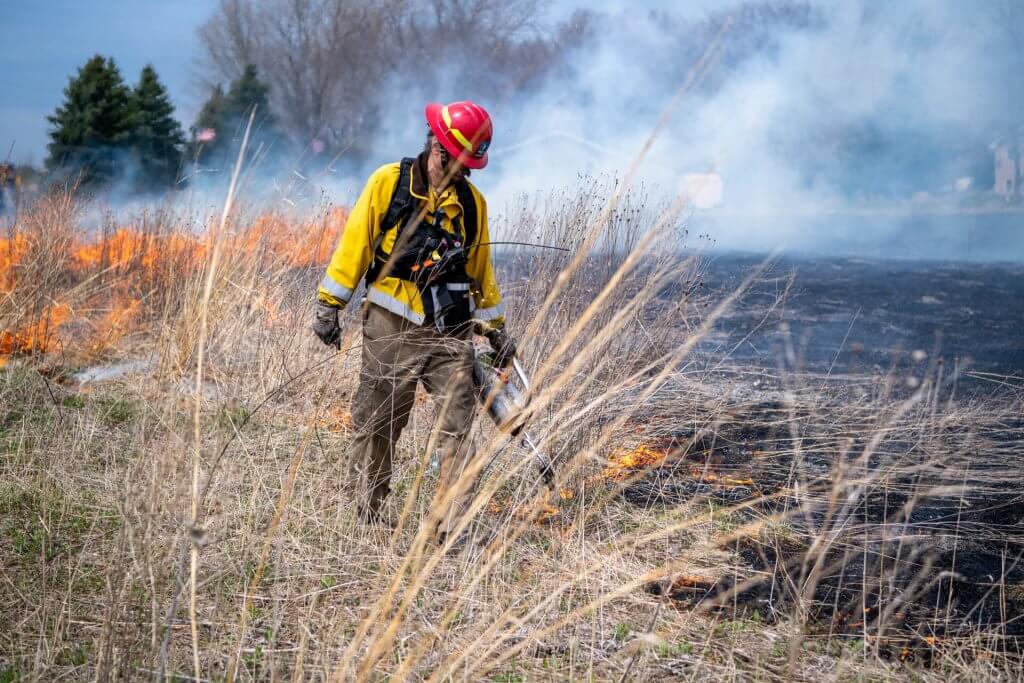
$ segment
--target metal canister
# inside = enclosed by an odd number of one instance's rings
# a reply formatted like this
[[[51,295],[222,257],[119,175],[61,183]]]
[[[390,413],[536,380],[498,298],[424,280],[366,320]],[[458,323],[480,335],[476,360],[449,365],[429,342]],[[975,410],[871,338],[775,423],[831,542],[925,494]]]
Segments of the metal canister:
[[[477,351],[473,362],[473,378],[479,400],[487,409],[490,416],[499,429],[514,436],[520,434],[523,424],[520,418],[526,407],[525,397],[517,385],[502,375],[502,371],[493,366],[493,353]]]
[[[552,463],[539,449],[527,433],[522,430],[527,418],[526,411],[527,405],[523,390],[529,392],[529,381],[524,370],[517,359],[513,359],[512,369],[523,386],[522,391],[505,373],[494,366],[494,355],[489,352],[476,351],[473,365],[473,378],[478,400],[486,407],[491,418],[501,431],[514,437],[521,436],[521,444],[530,450],[544,482],[553,490],[557,489],[555,474]]]

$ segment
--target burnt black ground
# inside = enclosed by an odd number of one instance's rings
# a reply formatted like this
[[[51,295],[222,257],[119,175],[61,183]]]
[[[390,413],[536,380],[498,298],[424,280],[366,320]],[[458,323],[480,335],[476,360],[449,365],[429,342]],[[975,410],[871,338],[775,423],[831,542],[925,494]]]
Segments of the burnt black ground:
[[[982,400],[1000,407],[1019,405],[1024,367],[1024,265],[901,261],[854,258],[805,259],[778,258],[700,347],[702,363],[728,373],[730,368],[764,367],[769,378],[730,404],[731,417],[717,427],[712,446],[690,447],[681,469],[659,468],[625,491],[624,499],[635,505],[677,505],[697,497],[728,505],[733,497],[747,498],[784,491],[794,477],[812,489],[828,492],[841,436],[854,434],[859,449],[873,428],[871,414],[855,419],[843,400],[843,383],[866,385],[885,376],[943,379],[943,395],[965,404]],[[952,458],[934,467],[915,437],[885,438],[869,468],[897,460],[906,461],[906,470],[895,470],[884,486],[866,490],[844,522],[851,534],[824,555],[825,562],[810,591],[814,601],[811,630],[836,635],[899,633],[916,636],[956,637],[978,628],[1000,636],[1008,649],[1020,651],[1024,636],[1024,467],[1021,457],[1024,417],[1011,414],[992,425],[958,425],[945,435]],[[824,507],[811,507],[795,523],[796,533],[780,542],[749,538],[736,548],[738,559],[758,579],[733,598],[734,580],[727,575],[705,585],[661,584],[650,590],[691,606],[721,601],[729,609],[757,610],[763,619],[784,614],[792,604],[793,593],[779,587],[802,585],[816,559],[806,543],[824,517]],[[814,414],[797,414],[801,443],[800,461],[794,467],[788,422],[794,415],[778,399],[782,373],[822,379],[830,375],[834,390]],[[712,303],[739,286],[765,257],[719,253],[705,263],[702,289]],[[686,474],[708,461],[718,473],[751,475],[755,485],[719,491],[694,482]],[[682,450],[696,435],[684,426],[661,445]],[[778,511],[788,496],[756,507],[746,521]],[[920,495],[932,486],[968,486],[963,494]],[[783,454],[760,465],[750,454],[758,450]],[[900,540],[893,542],[878,532],[885,527]],[[905,396],[915,385],[900,381]],[[733,380],[749,384],[738,372]]]
[[[941,357],[948,368],[1024,377],[1024,265],[878,260],[855,258],[809,259],[786,257],[773,260],[764,277],[717,326],[718,336],[705,350],[729,351],[734,360],[776,366],[790,344],[797,369],[840,374],[886,371],[895,363],[907,363],[914,349],[927,352],[927,363]],[[705,289],[712,293],[732,291],[766,258],[760,255],[720,254],[708,257],[705,267]],[[763,318],[793,277],[792,285],[779,310]],[[749,340],[739,343],[749,333]]]

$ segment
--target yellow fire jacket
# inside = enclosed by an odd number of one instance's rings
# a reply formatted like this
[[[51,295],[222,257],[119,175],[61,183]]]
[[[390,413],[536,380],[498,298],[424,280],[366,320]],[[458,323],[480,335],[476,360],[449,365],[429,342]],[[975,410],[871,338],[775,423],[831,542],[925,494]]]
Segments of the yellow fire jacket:
[[[398,234],[398,225],[385,226],[381,224],[400,177],[400,163],[392,163],[381,167],[372,174],[353,208],[318,290],[318,297],[322,302],[339,307],[347,305],[373,260],[377,244],[385,256],[390,254]],[[477,227],[475,244],[486,245],[470,249],[465,269],[472,282],[473,317],[495,327],[504,327],[504,310],[490,257],[486,203],[481,193],[470,184],[477,208]],[[384,308],[416,324],[423,324],[425,320],[424,307],[416,284],[387,275],[368,288],[365,300]],[[426,204],[429,216],[439,209],[444,212],[443,229],[455,234],[453,219],[462,216],[463,210],[454,188],[450,187],[438,195],[427,187],[420,163],[413,163],[410,175],[410,191],[413,197]]]

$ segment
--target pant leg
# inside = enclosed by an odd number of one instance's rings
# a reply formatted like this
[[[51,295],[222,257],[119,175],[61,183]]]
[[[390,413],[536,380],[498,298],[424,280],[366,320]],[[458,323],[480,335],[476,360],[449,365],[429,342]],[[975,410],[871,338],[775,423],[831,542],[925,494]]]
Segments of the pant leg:
[[[360,492],[360,503],[371,513],[378,512],[389,492],[394,446],[406,424],[414,401],[416,385],[425,360],[416,337],[414,326],[400,317],[374,305],[369,305],[364,319],[363,330],[362,363],[358,388],[354,398],[352,413],[355,432],[350,463],[350,472]]]
[[[435,334],[432,343],[433,348],[423,374],[424,384],[434,400],[437,411],[436,426],[439,430],[439,445],[441,449],[441,462],[438,491],[441,496],[461,477],[465,467],[471,460],[474,454],[474,447],[469,435],[476,413],[476,401],[472,380],[473,351],[471,330],[467,328],[464,332],[446,335]],[[447,532],[454,527],[472,495],[473,486],[469,486],[464,493],[457,498],[442,519],[439,531]]]

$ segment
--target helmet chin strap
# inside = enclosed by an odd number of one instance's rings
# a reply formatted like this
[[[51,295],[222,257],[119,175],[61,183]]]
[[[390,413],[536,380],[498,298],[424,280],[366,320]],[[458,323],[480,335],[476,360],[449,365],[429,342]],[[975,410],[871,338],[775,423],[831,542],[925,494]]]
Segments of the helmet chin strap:
[[[451,156],[447,150],[445,149],[443,145],[438,144],[441,163],[441,168],[447,173],[451,160]],[[467,178],[470,174],[470,169],[464,167],[460,169],[462,178]]]

